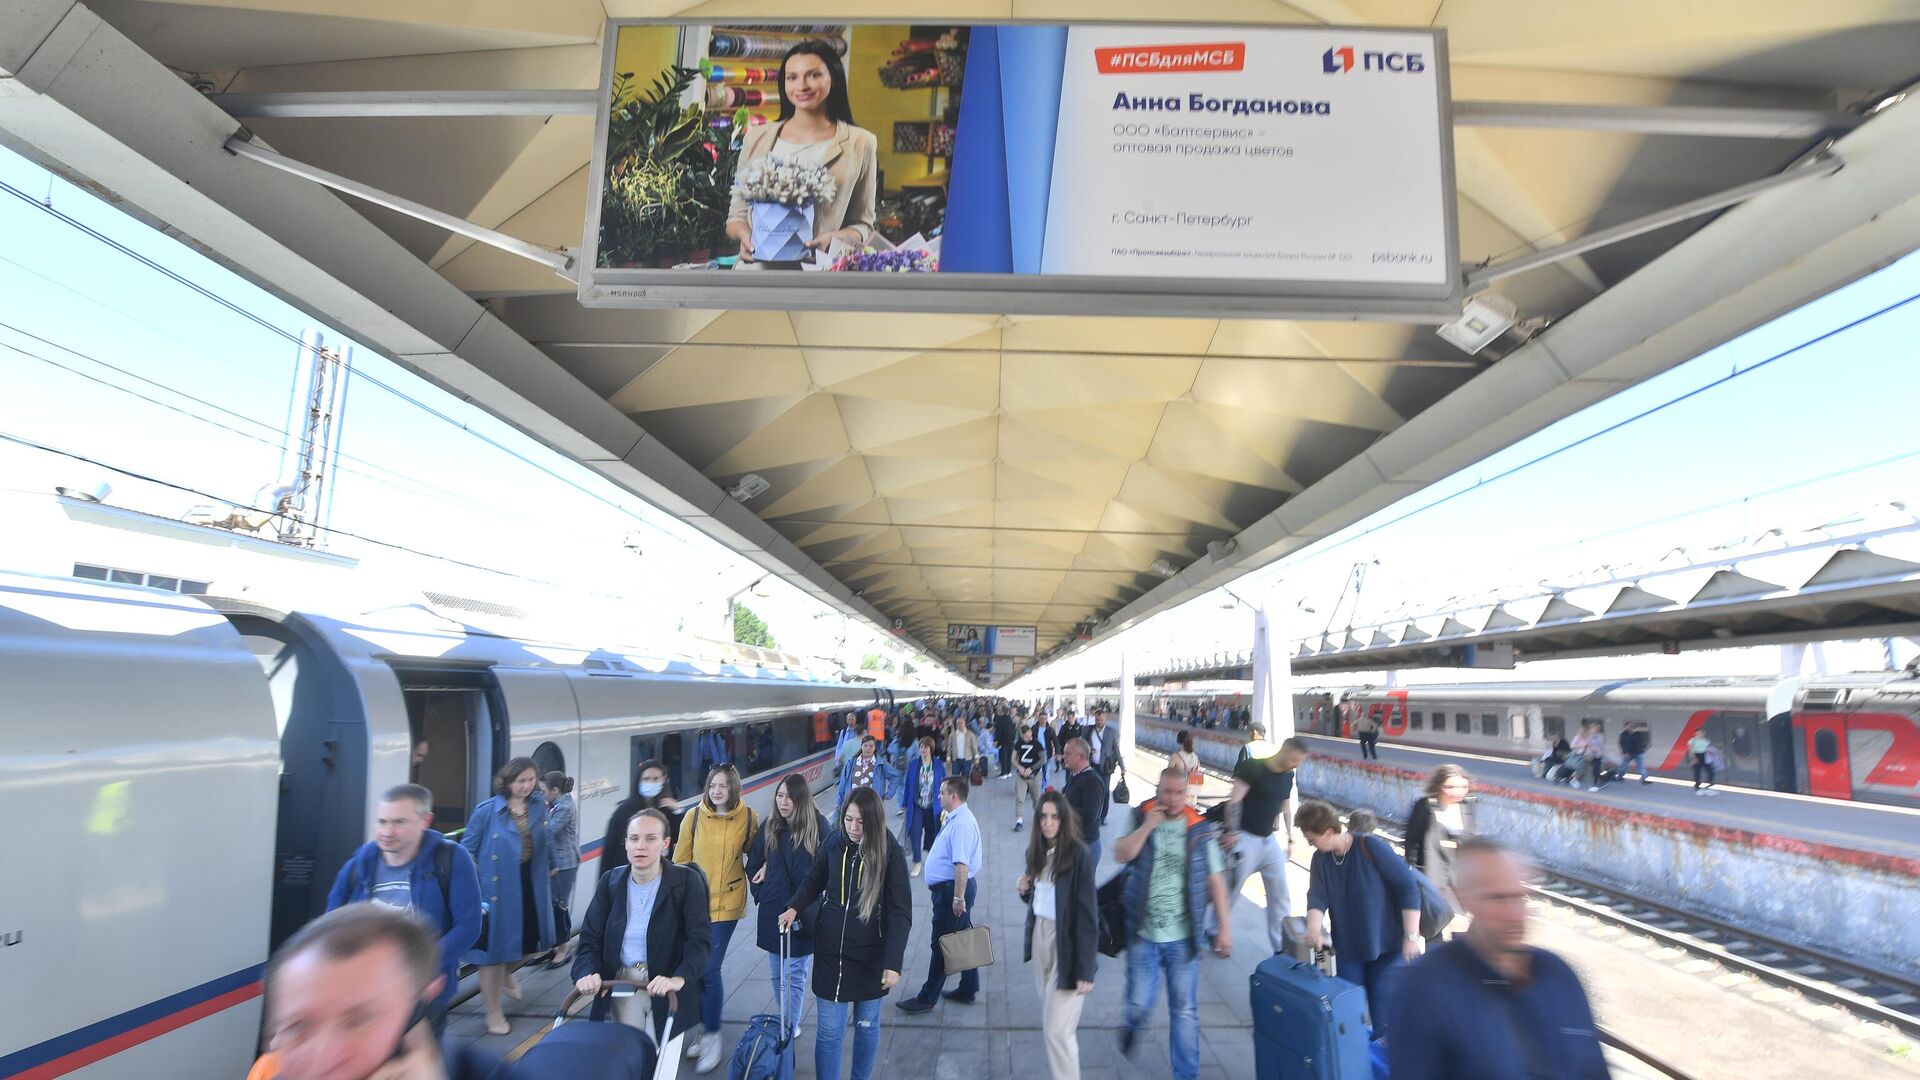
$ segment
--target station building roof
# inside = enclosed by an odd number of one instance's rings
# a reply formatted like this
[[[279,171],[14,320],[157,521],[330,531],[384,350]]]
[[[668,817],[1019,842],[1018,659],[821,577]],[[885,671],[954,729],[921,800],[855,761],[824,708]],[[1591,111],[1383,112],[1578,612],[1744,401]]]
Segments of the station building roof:
[[[205,250],[287,299],[641,494],[838,608],[937,645],[948,622],[1037,625],[1042,649],[1116,631],[1304,546],[1491,452],[1920,246],[1920,102],[1893,100],[1920,72],[1920,9],[1880,2],[1520,4],[1496,0],[1200,0],[1178,12],[1188,22],[1434,26],[1448,34],[1462,271],[1505,261],[1797,166],[1830,143],[1840,170],[1492,283],[1537,331],[1519,347],[1467,357],[1416,323],[1136,317],[1095,303],[1081,316],[712,310],[614,311],[581,307],[573,283],[534,263],[219,151],[242,123],[276,152],[548,248],[578,246],[586,207],[601,37],[608,17],[792,19],[791,5],[575,0],[526,5],[358,0],[22,0],[0,16],[0,137]],[[818,0],[805,17],[934,21],[1166,19],[1161,8],[1067,0],[977,0],[912,9]],[[725,491],[749,471],[773,486],[746,506]],[[422,105],[438,95],[469,103],[460,116]]]

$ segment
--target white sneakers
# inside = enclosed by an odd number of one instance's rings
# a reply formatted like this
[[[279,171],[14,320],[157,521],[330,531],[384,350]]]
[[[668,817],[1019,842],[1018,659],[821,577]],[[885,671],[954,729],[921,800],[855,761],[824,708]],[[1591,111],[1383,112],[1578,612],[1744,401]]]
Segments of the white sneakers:
[[[699,1058],[695,1067],[696,1073],[704,1074],[712,1071],[718,1066],[721,1055],[721,1046],[720,1033],[705,1033],[701,1040]]]
[[[703,1030],[691,1038],[686,1045],[685,1057],[690,1060],[698,1058],[704,1046],[705,1035]]]

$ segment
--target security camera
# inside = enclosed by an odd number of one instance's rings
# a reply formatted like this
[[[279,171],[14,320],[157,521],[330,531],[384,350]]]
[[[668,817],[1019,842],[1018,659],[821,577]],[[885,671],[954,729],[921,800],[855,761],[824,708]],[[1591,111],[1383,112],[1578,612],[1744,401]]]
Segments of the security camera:
[[[752,472],[740,477],[734,486],[728,490],[729,495],[740,502],[747,502],[769,490],[771,484],[763,477]]]

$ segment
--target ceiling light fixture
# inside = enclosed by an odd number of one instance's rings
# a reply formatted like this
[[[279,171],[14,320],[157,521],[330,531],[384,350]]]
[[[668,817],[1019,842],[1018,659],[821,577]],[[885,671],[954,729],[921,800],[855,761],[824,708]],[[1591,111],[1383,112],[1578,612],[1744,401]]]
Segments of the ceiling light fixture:
[[[727,491],[730,496],[743,503],[747,502],[770,489],[771,484],[759,474],[749,473],[740,477],[736,484]]]
[[[1150,571],[1160,576],[1170,578],[1176,575],[1180,571],[1170,561],[1164,558],[1160,558],[1153,561],[1149,567]]]
[[[1227,538],[1208,542],[1207,549],[1209,557],[1216,562],[1224,561],[1237,550],[1237,538]]]
[[[1436,329],[1439,336],[1469,354],[1476,354],[1507,332],[1519,320],[1517,307],[1505,298],[1493,293],[1483,293],[1467,299],[1460,317]]]

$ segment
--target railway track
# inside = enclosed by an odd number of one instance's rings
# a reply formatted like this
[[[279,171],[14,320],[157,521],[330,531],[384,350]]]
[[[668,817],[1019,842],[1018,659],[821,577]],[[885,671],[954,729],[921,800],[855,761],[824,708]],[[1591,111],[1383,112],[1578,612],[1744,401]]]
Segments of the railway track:
[[[1834,958],[1797,945],[1636,896],[1608,885],[1547,869],[1542,880],[1528,888],[1537,899],[1566,908],[1757,979],[1769,985],[1793,991],[1806,999],[1840,1009],[1861,1020],[1887,1024],[1911,1037],[1920,1038],[1920,984],[1895,974]],[[1660,1075],[1677,1080],[1687,1080],[1691,1073],[1603,1027],[1602,1042]],[[1210,766],[1202,766],[1204,774],[1230,783],[1231,776]],[[1383,828],[1378,834],[1399,843],[1401,835]],[[1293,865],[1306,869],[1304,861],[1292,860]],[[1142,752],[1165,756],[1142,746]]]

